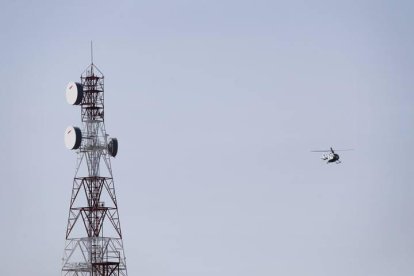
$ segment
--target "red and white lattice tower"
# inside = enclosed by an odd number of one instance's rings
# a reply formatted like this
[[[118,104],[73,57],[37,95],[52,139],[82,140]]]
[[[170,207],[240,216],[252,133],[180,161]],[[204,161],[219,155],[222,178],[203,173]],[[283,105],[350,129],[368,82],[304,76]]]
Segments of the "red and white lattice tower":
[[[118,149],[118,142],[116,138],[110,138],[105,129],[104,118],[104,76],[98,68],[92,62],[82,74],[80,83],[74,82],[69,83],[66,90],[66,98],[69,104],[80,106],[81,112],[82,128],[70,126],[66,129],[65,136],[66,147],[77,152],[77,162],[73,184],[66,234],[66,240],[63,257],[62,275],[84,275],[90,276],[127,275],[127,271],[123,245],[121,229],[110,158],[116,156]]]

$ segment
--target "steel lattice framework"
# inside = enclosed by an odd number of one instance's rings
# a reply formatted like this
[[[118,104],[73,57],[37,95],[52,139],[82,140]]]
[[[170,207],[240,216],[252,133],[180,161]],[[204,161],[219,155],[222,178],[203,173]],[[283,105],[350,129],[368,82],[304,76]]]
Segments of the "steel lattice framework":
[[[110,157],[108,150],[109,139],[105,129],[104,120],[104,77],[100,70],[92,63],[81,75],[81,82],[83,89],[83,95],[81,104],[82,138],[80,146],[77,150],[77,162],[69,210],[69,214],[66,233],[66,240],[63,257],[62,275],[102,276],[117,275],[127,276],[127,271],[122,239],[122,235],[115,192],[115,188],[112,173]]]

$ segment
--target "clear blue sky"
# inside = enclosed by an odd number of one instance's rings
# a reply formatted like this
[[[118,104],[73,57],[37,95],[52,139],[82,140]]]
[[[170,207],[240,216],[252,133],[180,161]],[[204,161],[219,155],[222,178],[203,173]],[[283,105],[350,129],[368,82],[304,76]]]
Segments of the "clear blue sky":
[[[62,135],[69,124],[80,125],[80,110],[66,104],[64,92],[67,82],[77,80],[90,61],[89,42],[94,41],[95,63],[105,75],[106,130],[120,141],[119,155],[112,162],[129,275],[162,276],[260,275],[311,276],[410,276],[414,274],[414,196],[412,160],[414,131],[413,124],[414,21],[412,1],[223,1],[114,1],[106,5],[99,1],[2,1],[0,5],[1,160],[0,202],[1,214],[0,243],[1,275],[59,275],[76,155],[65,148]],[[341,155],[342,165],[326,165],[310,150],[331,147],[357,149]]]

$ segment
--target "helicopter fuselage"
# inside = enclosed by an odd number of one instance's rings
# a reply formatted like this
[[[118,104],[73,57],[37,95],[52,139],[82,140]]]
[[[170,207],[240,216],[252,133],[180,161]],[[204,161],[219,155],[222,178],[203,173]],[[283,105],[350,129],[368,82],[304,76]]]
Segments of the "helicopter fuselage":
[[[313,150],[310,152],[324,152],[324,153],[321,158],[322,160],[327,161],[327,164],[331,163],[335,163],[337,164],[342,163],[338,154],[336,153],[335,152],[331,146],[329,150]],[[352,149],[343,149],[339,150],[336,151],[345,151],[354,150]]]
[[[340,162],[339,159],[339,155],[335,153],[330,153],[328,154],[324,154],[321,159],[327,161],[327,163]]]

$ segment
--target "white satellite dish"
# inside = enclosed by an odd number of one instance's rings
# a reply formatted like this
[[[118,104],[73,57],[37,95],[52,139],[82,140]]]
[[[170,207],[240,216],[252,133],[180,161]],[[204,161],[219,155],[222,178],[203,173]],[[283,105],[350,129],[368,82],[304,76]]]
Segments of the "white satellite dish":
[[[69,104],[74,105],[78,105],[82,102],[83,94],[83,88],[82,84],[74,82],[70,82],[67,86],[66,91],[66,99]]]
[[[68,126],[65,132],[65,136],[64,138],[66,147],[69,149],[74,150],[72,149],[77,149],[80,147],[82,139],[82,134],[80,128],[72,126]]]
[[[110,138],[108,143],[107,150],[108,148],[108,153],[113,157],[115,157],[117,155],[118,149],[118,142],[117,138]]]

